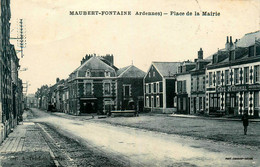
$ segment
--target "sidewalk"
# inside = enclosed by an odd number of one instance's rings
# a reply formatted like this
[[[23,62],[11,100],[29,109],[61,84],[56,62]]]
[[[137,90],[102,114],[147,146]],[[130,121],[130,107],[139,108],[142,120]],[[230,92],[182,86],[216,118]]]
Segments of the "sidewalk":
[[[41,131],[37,125],[35,123],[31,122],[25,122],[22,124],[17,126],[14,130],[8,137],[0,146],[0,166],[5,167],[11,167],[34,166],[55,166],[52,155],[51,153],[52,153],[48,145],[44,139],[42,135]]]
[[[238,118],[234,118],[220,117],[210,117],[200,116],[192,115],[176,114],[171,114],[167,116],[172,117],[187,118],[202,119],[206,119],[210,120],[210,119],[214,120],[218,120],[231,121],[240,121],[242,120]],[[260,122],[260,121],[259,117],[258,119],[249,119],[250,122]]]

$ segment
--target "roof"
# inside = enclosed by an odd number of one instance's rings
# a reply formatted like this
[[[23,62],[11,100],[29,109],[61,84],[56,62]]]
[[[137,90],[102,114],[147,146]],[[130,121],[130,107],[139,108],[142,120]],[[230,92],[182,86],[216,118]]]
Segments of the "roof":
[[[131,65],[124,67],[119,69],[117,72],[117,76],[118,76],[130,67]]]
[[[82,64],[81,63],[80,67],[79,67],[73,72],[78,71],[85,67],[87,69],[92,70],[90,69],[106,70],[110,69],[110,70],[114,71],[114,68],[110,66],[101,60],[97,57],[93,56],[95,57],[92,57],[88,60]]]
[[[133,65],[129,66],[128,66],[118,70],[118,75],[119,73],[118,77],[121,78],[142,78],[144,77],[146,73]]]
[[[152,63],[158,71],[163,77],[172,76],[177,73],[178,66],[180,65],[180,62],[152,62]]]
[[[255,32],[245,34],[241,39],[237,41],[236,46],[239,47],[247,47],[251,46],[255,44],[255,40],[260,38],[260,30]]]

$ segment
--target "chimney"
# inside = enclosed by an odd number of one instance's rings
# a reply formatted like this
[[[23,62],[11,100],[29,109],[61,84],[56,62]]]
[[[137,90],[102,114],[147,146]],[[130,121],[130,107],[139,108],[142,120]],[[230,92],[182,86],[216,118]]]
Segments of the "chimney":
[[[230,49],[230,44],[232,43],[229,43],[229,39],[227,35],[227,41],[225,45],[225,49],[228,50]],[[230,39],[232,39],[231,37]]]
[[[230,36],[230,44],[233,44],[232,40],[232,36]]]
[[[229,43],[229,39],[227,35],[227,42],[225,43]]]
[[[200,50],[198,52],[198,60],[203,59],[203,51],[201,47]]]
[[[57,83],[61,80],[59,78],[56,78],[56,83]]]

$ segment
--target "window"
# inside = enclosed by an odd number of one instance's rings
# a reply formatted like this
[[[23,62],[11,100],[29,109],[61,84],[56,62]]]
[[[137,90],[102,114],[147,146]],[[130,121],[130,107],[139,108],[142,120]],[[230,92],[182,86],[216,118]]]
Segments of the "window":
[[[85,91],[86,95],[91,95],[92,93],[92,84],[90,83],[86,83],[85,86]]]
[[[151,77],[151,73],[149,71],[149,79]]]
[[[221,77],[220,72],[219,70],[217,73],[217,79],[216,77],[217,83],[216,81],[217,85],[220,85],[221,81]]]
[[[234,79],[236,84],[239,83],[239,69],[237,68],[235,69],[234,70]]]
[[[229,70],[225,70],[225,84],[228,85],[229,83]]]
[[[149,93],[151,93],[151,84],[149,84]]]
[[[213,85],[212,84],[212,72],[209,72],[209,86]]]
[[[130,85],[125,85],[123,86],[124,88],[124,96],[127,97],[131,96],[130,93],[131,95],[130,91],[131,87],[130,89]]]
[[[153,77],[155,77],[155,72],[153,72]]]
[[[110,85],[112,84],[108,83],[105,83],[104,86],[104,94],[106,95],[110,95],[111,93],[111,89]]]
[[[146,84],[146,93],[149,93],[149,86],[150,85]]]
[[[105,77],[110,77],[110,72],[109,71],[105,71]]]
[[[245,92],[244,95],[244,104],[245,108],[248,108],[248,92]]]
[[[150,106],[149,101],[149,97],[147,95],[146,100],[146,107],[149,107]]]
[[[256,66],[254,66],[254,78],[255,82],[259,82],[260,80],[260,67],[259,69],[260,66],[258,65]]]
[[[154,88],[153,91],[155,93],[157,93],[157,84],[156,83],[152,84],[154,85],[153,88]]]
[[[159,93],[159,83],[156,83],[156,92]]]
[[[156,107],[160,107],[160,99],[158,95],[156,98]]]
[[[245,67],[244,70],[244,83],[248,83],[249,81],[249,67]]]
[[[254,106],[255,108],[259,108],[260,107],[259,104],[259,92],[255,92],[254,95]]]
[[[151,83],[151,93],[155,92],[154,91],[154,85],[155,84]]]
[[[159,82],[159,88],[160,92],[163,92],[163,86],[162,82]]]
[[[183,84],[182,88],[183,86],[183,90],[182,90],[184,93],[188,92],[186,90],[186,80],[185,80],[181,83]]]
[[[86,73],[86,77],[90,77],[91,74],[89,70],[87,70]]]

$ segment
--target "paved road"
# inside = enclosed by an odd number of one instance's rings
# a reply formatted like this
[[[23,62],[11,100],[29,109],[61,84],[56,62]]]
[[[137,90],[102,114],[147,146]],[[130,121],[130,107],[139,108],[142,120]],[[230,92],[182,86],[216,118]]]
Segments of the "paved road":
[[[55,116],[37,109],[32,109],[32,111],[35,116],[34,122],[45,123],[51,126],[60,133],[81,142],[83,144],[90,146],[94,149],[97,149],[113,157],[118,160],[129,161],[130,166],[260,166],[259,150],[251,150],[253,149],[240,146],[235,146],[221,142],[218,143],[205,140],[197,140],[187,137],[172,135],[156,132],[148,131],[140,129],[109,125],[105,123],[95,122],[95,120],[87,120],[83,121]]]

